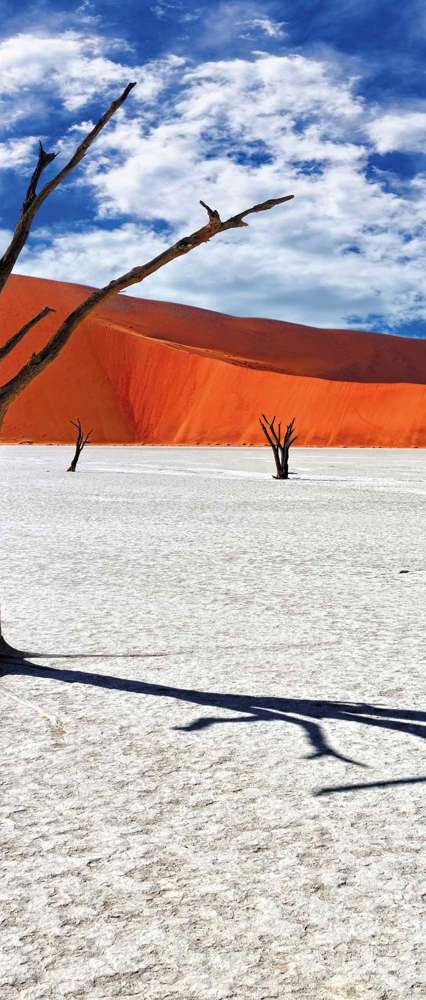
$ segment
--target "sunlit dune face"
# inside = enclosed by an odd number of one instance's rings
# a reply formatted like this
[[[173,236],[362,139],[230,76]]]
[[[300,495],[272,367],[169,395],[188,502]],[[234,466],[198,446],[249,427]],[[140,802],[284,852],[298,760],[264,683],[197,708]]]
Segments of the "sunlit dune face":
[[[189,307],[127,297],[115,297],[80,326],[58,359],[41,374],[11,406],[3,426],[2,441],[64,442],[73,439],[72,417],[93,428],[93,441],[100,443],[192,444],[264,444],[257,417],[264,410],[285,420],[295,416],[300,445],[426,447],[426,343],[348,330],[331,331],[268,320],[236,318]],[[2,364],[2,382],[6,381],[55,329],[55,325],[88,293],[82,286],[14,276],[1,299],[2,341],[45,304],[56,309]]]

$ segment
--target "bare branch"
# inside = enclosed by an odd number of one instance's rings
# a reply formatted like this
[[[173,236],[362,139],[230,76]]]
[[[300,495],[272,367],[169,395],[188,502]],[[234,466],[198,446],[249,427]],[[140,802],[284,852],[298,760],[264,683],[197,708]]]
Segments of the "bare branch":
[[[211,208],[202,200],[200,200],[200,204],[206,209],[211,224],[214,228],[218,228],[222,225],[221,221],[220,216],[217,210]]]
[[[276,416],[272,417],[272,421],[269,421],[267,417],[262,413],[262,419],[266,422],[277,445],[280,445],[281,427],[281,423],[279,426],[279,433],[278,436],[274,426],[275,423]]]
[[[130,82],[119,97],[113,101],[105,113],[103,114],[94,127],[82,141],[71,158],[59,172],[45,186],[37,197],[37,207],[39,207],[47,197],[83,159],[88,150],[104,127],[126,100],[132,90],[136,86],[136,82]]]
[[[3,289],[22,250],[28,238],[33,220],[40,207],[46,199],[81,161],[99,134],[111,118],[122,105],[136,84],[133,82],[128,84],[120,97],[113,101],[110,106],[79,145],[71,158],[59,172],[44,186],[39,194],[36,193],[36,186],[43,170],[55,158],[56,154],[46,153],[40,143],[38,163],[32,175],[23,205],[22,211],[17,223],[11,242],[0,260],[0,294]]]
[[[259,422],[266,437],[268,441],[272,448],[273,449],[274,449],[275,445],[268,431],[267,427],[263,423],[261,418],[259,418]]]
[[[226,221],[213,226],[209,214],[209,223],[188,236],[181,239],[147,263],[133,268],[104,287],[94,291],[64,319],[56,332],[39,352],[35,353],[14,377],[0,389],[0,422],[8,405],[18,394],[27,385],[57,356],[81,321],[95,309],[97,305],[119,292],[141,282],[173,260],[185,255],[197,247],[207,242],[216,235],[231,228],[238,228],[241,219],[247,214],[268,210],[289,200],[291,196],[273,199],[253,207]],[[215,210],[209,209],[212,216]]]
[[[224,229],[231,228],[235,228],[239,226],[249,225],[243,221],[248,214],[257,213],[269,210],[277,206],[293,199],[295,195],[290,195],[275,199],[270,199],[262,203],[260,203],[247,210],[232,217],[222,224]]]
[[[49,313],[53,313],[55,311],[53,308],[46,306],[29,321],[25,324],[4,344],[0,346],[0,360],[1,360],[14,349],[14,348],[26,335],[32,328],[46,317]]]
[[[57,154],[55,153],[46,153],[40,140],[39,145],[39,153],[37,165],[32,175],[23,205],[22,211],[23,215],[28,210],[36,198],[36,190],[38,181],[44,169],[56,158]]]

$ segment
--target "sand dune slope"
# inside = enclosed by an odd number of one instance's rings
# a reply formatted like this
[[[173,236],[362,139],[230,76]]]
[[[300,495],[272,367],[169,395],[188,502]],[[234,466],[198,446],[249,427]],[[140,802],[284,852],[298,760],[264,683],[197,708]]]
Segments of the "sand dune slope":
[[[261,411],[280,414],[283,420],[296,416],[300,444],[348,446],[426,446],[426,342],[346,330],[325,330],[270,320],[236,318],[190,307],[120,296],[104,304],[75,333],[59,358],[18,398],[7,414],[2,434],[2,441],[64,442],[72,438],[71,418],[77,416],[94,430],[94,441],[108,443],[261,444],[258,416]],[[23,361],[46,340],[56,324],[87,295],[87,287],[20,276],[13,276],[0,302],[2,342],[46,303],[57,310],[1,364],[1,382],[11,377]]]

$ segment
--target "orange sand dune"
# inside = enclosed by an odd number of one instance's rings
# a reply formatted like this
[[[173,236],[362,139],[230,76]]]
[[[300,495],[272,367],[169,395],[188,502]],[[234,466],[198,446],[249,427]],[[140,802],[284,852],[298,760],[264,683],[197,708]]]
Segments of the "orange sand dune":
[[[205,310],[118,295],[103,305],[77,330],[60,356],[15,402],[7,414],[2,433],[2,441],[66,442],[74,436],[69,420],[78,415],[85,426],[94,428],[94,440],[100,443],[201,444],[263,444],[258,421],[259,412],[277,413],[283,421],[295,415],[301,444],[347,446],[426,446],[426,342],[346,330],[326,330],[269,320],[236,318]],[[9,379],[25,359],[49,337],[58,322],[88,294],[87,287],[20,276],[13,276],[0,300],[2,342],[46,303],[56,309],[1,365],[1,383]]]

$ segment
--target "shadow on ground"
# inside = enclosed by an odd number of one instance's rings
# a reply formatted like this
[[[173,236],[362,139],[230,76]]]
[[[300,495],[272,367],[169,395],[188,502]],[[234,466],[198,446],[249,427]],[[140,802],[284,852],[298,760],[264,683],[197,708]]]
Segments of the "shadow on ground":
[[[178,731],[198,733],[213,726],[231,724],[248,724],[258,722],[278,722],[298,726],[305,736],[310,750],[307,759],[331,758],[360,767],[367,766],[341,753],[330,744],[321,723],[325,720],[354,723],[399,733],[426,740],[426,712],[364,703],[273,697],[187,689],[122,678],[110,675],[32,664],[26,656],[43,657],[41,653],[28,653],[20,652],[7,644],[0,633],[0,676],[15,675],[54,680],[65,683],[86,685],[117,691],[171,699],[218,710],[225,714],[202,715],[186,725],[173,727]],[[355,783],[323,788],[314,794],[321,796],[337,792],[352,792],[364,789],[422,783],[426,782],[426,775],[363,783]],[[97,658],[89,654],[72,654],[68,656],[48,654],[50,658],[72,659]],[[133,654],[129,655],[136,658],[159,654]],[[103,658],[116,658],[110,654],[97,654]],[[128,654],[117,654],[117,658],[128,658]]]

